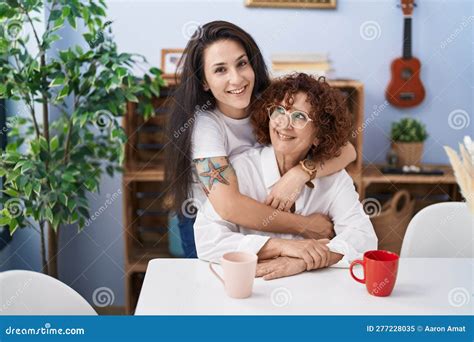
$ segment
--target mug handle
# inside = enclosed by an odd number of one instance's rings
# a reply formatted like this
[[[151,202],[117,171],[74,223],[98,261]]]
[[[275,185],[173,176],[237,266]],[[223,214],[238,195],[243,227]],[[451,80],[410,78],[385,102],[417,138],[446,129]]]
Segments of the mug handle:
[[[354,260],[350,265],[350,272],[353,279],[363,284],[365,284],[365,263],[363,260]],[[359,278],[355,276],[353,272],[353,268],[356,264],[360,264],[363,268],[364,278],[362,279]]]
[[[213,263],[211,262],[209,262],[209,268],[214,275],[221,281],[224,286],[225,284],[223,278],[216,272],[212,266]]]

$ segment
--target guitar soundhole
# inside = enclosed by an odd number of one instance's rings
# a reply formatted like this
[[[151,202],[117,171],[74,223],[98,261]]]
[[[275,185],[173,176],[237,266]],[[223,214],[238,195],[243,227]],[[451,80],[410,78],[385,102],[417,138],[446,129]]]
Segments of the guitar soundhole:
[[[399,94],[399,98],[402,100],[413,100],[415,98],[415,94],[412,92],[402,92]]]
[[[413,74],[412,70],[407,68],[406,68],[402,70],[401,75],[402,79],[406,80],[410,79]]]

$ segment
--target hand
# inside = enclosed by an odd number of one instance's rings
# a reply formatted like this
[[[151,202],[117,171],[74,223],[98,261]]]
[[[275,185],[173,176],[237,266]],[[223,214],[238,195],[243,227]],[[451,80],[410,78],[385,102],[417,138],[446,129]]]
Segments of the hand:
[[[325,238],[332,239],[335,235],[333,222],[330,220],[329,216],[322,214],[316,213],[310,215],[306,217],[306,222],[307,222],[303,228],[299,233],[304,237],[310,239],[321,239]]]
[[[330,241],[327,239],[323,239],[317,240],[313,239],[299,240],[286,240],[282,239],[280,242],[280,255],[290,257],[303,259],[306,264],[306,270],[309,270],[327,267],[330,261],[330,251],[327,245]]]
[[[306,269],[306,263],[301,259],[286,257],[279,257],[277,258],[263,261],[258,264],[256,272],[256,277],[263,277],[264,280],[268,280],[275,279],[283,277],[295,275],[304,272]]]
[[[306,183],[309,179],[309,175],[297,165],[284,174],[280,180],[274,185],[270,193],[265,200],[265,204],[269,205],[273,208],[283,211],[289,211],[301,192]]]

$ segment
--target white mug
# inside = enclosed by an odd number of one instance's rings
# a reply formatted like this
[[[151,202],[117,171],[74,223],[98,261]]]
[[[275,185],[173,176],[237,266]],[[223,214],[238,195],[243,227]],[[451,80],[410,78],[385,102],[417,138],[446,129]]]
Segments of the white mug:
[[[224,276],[222,277],[216,272],[212,266],[212,263],[209,263],[209,268],[218,279],[223,283],[227,295],[233,298],[246,298],[250,296],[252,292],[253,284],[256,273],[257,255],[245,252],[230,252],[223,255],[220,260],[224,272]]]

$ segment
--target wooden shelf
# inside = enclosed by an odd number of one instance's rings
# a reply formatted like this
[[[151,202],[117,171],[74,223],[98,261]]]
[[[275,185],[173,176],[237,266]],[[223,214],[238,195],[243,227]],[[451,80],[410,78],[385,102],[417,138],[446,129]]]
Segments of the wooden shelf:
[[[363,166],[362,179],[366,187],[372,183],[399,183],[422,184],[456,184],[456,180],[452,169],[449,165],[427,164],[422,165],[422,168],[428,170],[441,170],[445,173],[442,175],[430,175],[398,174],[385,174],[381,172],[382,165],[375,165],[374,164]]]
[[[155,115],[147,120],[137,113],[137,104],[128,102],[127,107],[127,112],[123,120],[123,126],[128,138],[125,148],[125,155],[123,179],[123,186],[125,262],[126,314],[132,314],[136,305],[146,269],[149,261],[155,258],[171,258],[168,247],[168,212],[164,203],[166,188],[164,166],[164,147],[169,143],[165,128],[168,117],[170,88],[162,88],[160,92],[161,96],[153,101]]]
[[[415,213],[427,206],[442,201],[452,200],[457,201],[461,200],[462,198],[451,166],[442,164],[422,164],[421,167],[426,170],[440,170],[445,173],[442,175],[427,175],[405,174],[384,174],[381,170],[384,165],[377,165],[372,164],[368,165],[364,165],[361,177],[361,186],[359,192],[361,200],[367,197],[383,197],[403,189],[407,190],[415,200]]]
[[[159,165],[154,167],[146,167],[140,168],[139,166],[134,170],[125,170],[123,174],[123,178],[124,182],[128,183],[136,181],[164,181],[165,177],[164,165]]]

